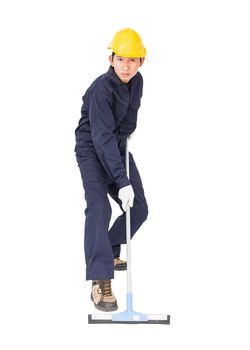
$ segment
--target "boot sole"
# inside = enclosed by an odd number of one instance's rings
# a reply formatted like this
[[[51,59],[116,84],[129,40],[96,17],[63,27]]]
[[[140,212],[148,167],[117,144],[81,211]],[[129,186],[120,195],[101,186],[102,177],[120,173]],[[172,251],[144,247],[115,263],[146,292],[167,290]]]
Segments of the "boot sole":
[[[127,264],[117,264],[114,268],[115,271],[123,271],[127,270]]]
[[[118,308],[118,306],[110,307],[109,308],[101,307],[94,303],[95,308],[101,311],[106,312],[116,311]]]

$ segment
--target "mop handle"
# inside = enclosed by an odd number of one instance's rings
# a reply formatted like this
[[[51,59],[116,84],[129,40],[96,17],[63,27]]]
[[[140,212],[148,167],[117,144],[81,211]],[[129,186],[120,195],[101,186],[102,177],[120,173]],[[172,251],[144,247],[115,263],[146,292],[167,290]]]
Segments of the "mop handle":
[[[130,243],[131,237],[131,223],[130,212],[130,208],[129,204],[127,204],[126,213],[126,245],[127,265],[127,293],[130,294],[132,293],[132,288],[131,267],[131,241]],[[127,138],[126,145],[126,171],[128,179],[129,179],[130,175],[129,168],[129,153],[128,144],[128,140]]]

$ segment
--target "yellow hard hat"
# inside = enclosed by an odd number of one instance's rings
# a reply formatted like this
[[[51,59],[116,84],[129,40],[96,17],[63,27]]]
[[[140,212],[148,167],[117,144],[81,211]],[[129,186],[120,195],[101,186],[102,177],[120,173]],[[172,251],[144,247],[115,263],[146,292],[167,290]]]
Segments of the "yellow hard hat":
[[[111,43],[108,47],[108,49],[112,49],[112,50],[117,56],[125,57],[142,58],[146,56],[146,49],[143,45],[142,41],[138,33],[135,31],[129,28],[125,28],[117,32],[114,37]]]

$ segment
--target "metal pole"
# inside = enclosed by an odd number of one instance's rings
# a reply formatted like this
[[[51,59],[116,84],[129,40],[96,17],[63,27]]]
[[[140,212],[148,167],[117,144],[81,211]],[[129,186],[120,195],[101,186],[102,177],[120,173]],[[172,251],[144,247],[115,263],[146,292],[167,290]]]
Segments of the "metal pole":
[[[127,204],[126,213],[126,242],[127,262],[127,291],[128,295],[132,294],[132,287],[131,268],[131,225],[130,208],[129,204]],[[129,168],[129,156],[128,141],[127,139],[126,146],[126,171],[128,179],[129,179],[130,175]]]

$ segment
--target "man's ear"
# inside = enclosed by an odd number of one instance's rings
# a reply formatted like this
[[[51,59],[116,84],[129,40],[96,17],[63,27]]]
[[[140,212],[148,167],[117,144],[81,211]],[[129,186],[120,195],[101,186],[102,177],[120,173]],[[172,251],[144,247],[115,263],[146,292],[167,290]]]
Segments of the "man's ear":
[[[140,68],[142,66],[145,60],[145,58],[140,58]]]
[[[109,57],[109,60],[112,67],[113,65],[113,58],[111,54]]]

